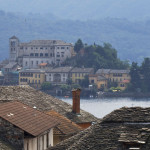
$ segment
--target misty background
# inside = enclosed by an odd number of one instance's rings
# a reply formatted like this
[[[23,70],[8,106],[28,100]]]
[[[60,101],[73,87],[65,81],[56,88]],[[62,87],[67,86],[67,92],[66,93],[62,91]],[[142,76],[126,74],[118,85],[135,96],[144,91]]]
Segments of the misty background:
[[[22,41],[29,41],[35,39],[60,39],[71,43],[75,43],[79,37],[84,43],[91,44],[96,43],[102,45],[104,42],[109,43],[118,51],[118,55],[122,60],[136,61],[140,62],[143,61],[143,57],[150,57],[150,1],[148,0],[0,0],[0,60],[8,57],[9,48],[8,45],[8,41],[11,36],[15,35]]]

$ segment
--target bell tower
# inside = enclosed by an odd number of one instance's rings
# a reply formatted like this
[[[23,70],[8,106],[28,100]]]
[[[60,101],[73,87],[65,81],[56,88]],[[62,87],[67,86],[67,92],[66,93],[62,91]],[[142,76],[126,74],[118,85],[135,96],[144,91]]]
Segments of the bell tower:
[[[9,61],[12,62],[16,62],[17,61],[19,46],[19,39],[15,36],[14,36],[10,38],[9,41]]]

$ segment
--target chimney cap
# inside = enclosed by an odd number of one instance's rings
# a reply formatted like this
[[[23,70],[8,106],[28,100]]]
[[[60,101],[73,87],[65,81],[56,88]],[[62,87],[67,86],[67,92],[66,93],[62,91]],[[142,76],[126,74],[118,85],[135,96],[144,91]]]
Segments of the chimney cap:
[[[81,89],[79,88],[75,89],[73,89],[72,92],[75,91],[81,91]]]

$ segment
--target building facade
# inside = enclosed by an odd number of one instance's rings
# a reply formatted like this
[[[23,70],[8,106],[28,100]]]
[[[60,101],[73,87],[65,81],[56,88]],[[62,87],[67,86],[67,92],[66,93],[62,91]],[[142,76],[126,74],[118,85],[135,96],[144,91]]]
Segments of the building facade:
[[[43,71],[39,69],[25,69],[27,70],[23,70],[19,72],[19,85],[29,85],[33,87],[40,88],[42,83],[46,82],[45,81],[45,71]]]
[[[66,84],[68,79],[69,79],[70,73],[70,72],[72,69],[72,67],[57,67],[59,68],[55,68],[48,71],[46,71],[46,81],[51,83],[54,84]]]
[[[118,87],[122,88],[120,89],[123,90],[128,86],[126,85],[130,82],[131,78],[129,72],[131,71],[129,70],[123,70],[107,69],[99,69],[96,73],[96,75],[102,76],[106,78],[107,80],[108,78],[108,82],[111,83],[117,83]]]
[[[79,83],[81,79],[82,80],[85,79],[85,76],[89,76],[87,75],[92,74],[94,73],[94,69],[92,68],[78,68],[76,67],[72,69],[70,73],[70,78],[71,78],[73,83]]]
[[[104,89],[102,90],[107,89],[107,83],[108,85],[107,80],[105,77],[98,75],[89,75],[89,83],[92,85],[96,85],[98,89]]]
[[[38,68],[38,65],[41,63],[47,63],[53,65],[60,65],[64,62],[66,58],[70,58],[73,54],[73,45],[69,43],[65,43],[64,41],[58,40],[34,40],[27,43],[21,43],[17,37],[14,36],[9,39],[9,48],[10,46],[9,54],[9,58],[10,62],[16,62],[24,68]]]

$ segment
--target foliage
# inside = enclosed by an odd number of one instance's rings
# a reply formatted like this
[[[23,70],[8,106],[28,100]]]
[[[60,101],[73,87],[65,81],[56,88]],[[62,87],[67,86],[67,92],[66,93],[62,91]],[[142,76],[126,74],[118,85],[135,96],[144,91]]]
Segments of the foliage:
[[[70,91],[70,88],[72,88],[68,85],[64,84],[60,86],[60,87],[63,92]]]
[[[131,82],[127,89],[127,91],[139,92],[143,91],[141,92],[150,92],[150,58],[144,58],[144,60],[141,65],[142,66],[138,66],[138,64],[134,62],[133,62],[130,70]]]
[[[74,46],[74,50],[78,53],[84,46],[81,39],[78,39]]]
[[[131,82],[131,87],[130,87],[132,91],[136,91],[139,87],[140,88],[141,83],[140,80],[140,67],[136,64],[138,63],[133,62],[130,70]]]
[[[87,88],[89,85],[89,79],[87,74],[84,78],[85,79],[80,80],[79,83],[81,87]]]
[[[76,89],[80,88],[81,90],[81,86],[78,84],[72,84],[72,89]]]
[[[44,90],[51,90],[52,88],[52,84],[48,82],[44,82],[41,86],[41,89]]]
[[[66,60],[65,65],[70,65],[80,67],[82,66],[87,67],[92,67],[96,70],[100,69],[101,68],[121,69],[125,69],[129,67],[129,64],[126,62],[124,62],[117,58],[117,52],[110,44],[106,43],[104,43],[104,46],[96,45],[96,44],[88,46],[84,48],[85,53],[82,57],[80,54],[78,54],[74,57]]]

